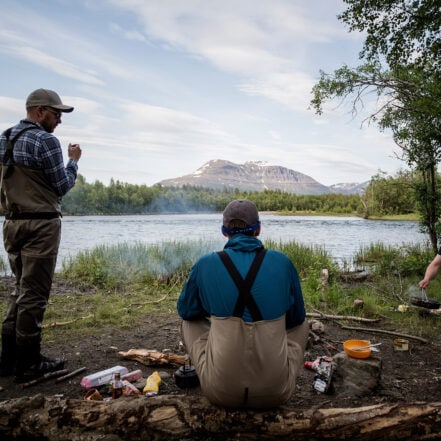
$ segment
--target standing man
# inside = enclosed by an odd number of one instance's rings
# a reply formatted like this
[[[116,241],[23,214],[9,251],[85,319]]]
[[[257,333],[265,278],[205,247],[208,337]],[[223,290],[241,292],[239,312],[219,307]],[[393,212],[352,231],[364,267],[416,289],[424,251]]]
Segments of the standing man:
[[[261,408],[277,406],[289,400],[295,389],[296,378],[303,363],[304,352],[309,331],[299,279],[297,271],[287,256],[274,250],[265,250],[261,241],[257,238],[261,229],[257,207],[253,202],[246,200],[235,200],[224,209],[222,232],[228,239],[223,251],[210,253],[199,259],[193,267],[178,300],[177,308],[182,320],[182,335],[187,351],[198,374],[203,394],[214,404],[226,407],[238,407]]]
[[[2,324],[2,343],[0,367],[0,376],[15,375],[15,382],[22,383],[50,372],[64,369],[64,360],[59,358],[51,359],[41,354],[40,349],[43,317],[47,305],[56,263],[61,234],[60,206],[61,198],[74,186],[78,169],[77,162],[81,156],[81,147],[77,144],[69,144],[67,154],[69,159],[65,168],[60,142],[52,133],[61,122],[62,112],[69,113],[73,111],[73,107],[63,104],[58,94],[52,90],[37,89],[28,96],[26,103],[27,117],[1,135],[0,141],[1,175],[1,205],[5,215],[3,238],[11,269],[16,279],[15,291],[10,295],[7,312]]]

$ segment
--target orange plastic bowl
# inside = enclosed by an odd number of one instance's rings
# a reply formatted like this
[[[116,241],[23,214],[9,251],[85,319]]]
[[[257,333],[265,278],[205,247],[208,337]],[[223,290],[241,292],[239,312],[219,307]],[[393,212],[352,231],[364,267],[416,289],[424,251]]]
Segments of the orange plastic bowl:
[[[353,358],[362,359],[370,357],[372,352],[370,348],[368,348],[356,351],[355,349],[360,347],[367,346],[371,344],[371,342],[367,340],[346,340],[343,344],[344,350],[348,356]]]

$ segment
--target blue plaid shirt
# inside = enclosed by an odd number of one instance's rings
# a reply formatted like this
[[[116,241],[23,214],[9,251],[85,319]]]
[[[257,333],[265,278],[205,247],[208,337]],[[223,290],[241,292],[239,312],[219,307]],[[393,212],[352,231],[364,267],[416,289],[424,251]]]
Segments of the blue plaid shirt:
[[[13,158],[17,164],[36,169],[42,170],[47,177],[56,194],[61,197],[67,193],[74,185],[77,175],[78,167],[75,161],[70,159],[65,167],[60,143],[54,135],[45,131],[42,125],[24,118],[20,123],[13,127],[11,132],[10,139],[13,139],[16,134],[25,127],[33,126],[36,128],[28,130],[21,134],[15,143],[13,153]],[[3,132],[0,139],[0,158],[2,161],[7,147],[7,141]]]

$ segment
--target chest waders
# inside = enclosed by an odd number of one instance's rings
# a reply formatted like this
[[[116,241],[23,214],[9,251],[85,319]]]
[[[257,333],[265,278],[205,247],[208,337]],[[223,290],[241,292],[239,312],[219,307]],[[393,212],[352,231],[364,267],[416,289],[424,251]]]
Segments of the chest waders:
[[[252,295],[251,290],[261,265],[265,256],[266,250],[262,248],[257,251],[257,253],[244,280],[229,256],[224,250],[217,253],[225,266],[239,291],[237,301],[234,309],[233,316],[242,319],[245,309],[247,307],[254,322],[260,321],[263,319],[259,308],[255,300]],[[243,404],[246,405],[248,401],[248,388],[245,388],[244,393],[244,399]]]
[[[60,221],[55,221],[61,214],[58,209],[59,199],[42,170],[17,164],[13,158],[14,145],[24,131],[40,128],[34,125],[23,128],[10,140],[11,128],[4,132],[7,142],[5,153],[1,159],[1,203],[7,222],[3,226],[4,243],[12,270],[16,277],[16,282],[19,291],[10,297],[7,313],[2,325],[2,346],[0,374],[7,375],[15,373],[15,383],[23,383],[64,368],[64,360],[60,358],[48,358],[40,353],[42,322],[50,291],[60,239]],[[6,333],[8,338],[4,339]]]
[[[16,356],[16,336],[15,329],[6,330],[2,330],[2,342],[0,360],[0,377],[8,376],[13,374],[15,368]],[[3,179],[9,177],[12,173],[13,170],[10,164],[15,162],[12,154],[15,142],[20,135],[25,131],[34,127],[27,127],[19,132],[13,139],[10,139],[12,128],[7,129],[4,133],[7,141],[7,146],[2,162],[5,167],[1,174],[0,187],[1,188],[3,183]]]

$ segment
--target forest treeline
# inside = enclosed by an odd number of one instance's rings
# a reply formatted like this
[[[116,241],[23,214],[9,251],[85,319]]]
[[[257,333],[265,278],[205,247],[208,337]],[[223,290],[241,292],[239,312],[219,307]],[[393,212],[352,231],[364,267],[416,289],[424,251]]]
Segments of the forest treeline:
[[[75,187],[63,198],[62,211],[67,215],[149,214],[158,213],[221,212],[232,199],[243,198],[253,200],[261,211],[266,211],[346,214],[366,217],[374,216],[408,214],[416,211],[412,174],[400,172],[393,177],[380,173],[372,178],[364,194],[340,194],[298,195],[277,190],[268,190],[261,192],[249,192],[227,189],[221,191],[191,186],[185,186],[181,188],[130,184],[111,179],[109,186],[97,181],[89,184],[83,176],[79,174]]]

